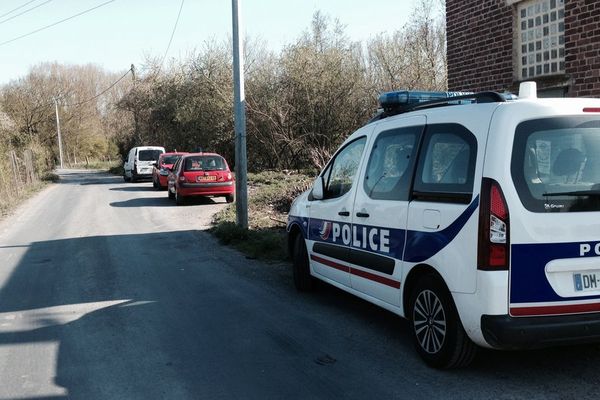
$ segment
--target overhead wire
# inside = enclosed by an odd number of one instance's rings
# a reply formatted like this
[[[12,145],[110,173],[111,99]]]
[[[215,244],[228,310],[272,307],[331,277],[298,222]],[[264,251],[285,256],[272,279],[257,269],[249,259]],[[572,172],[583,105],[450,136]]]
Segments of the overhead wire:
[[[0,42],[0,46],[8,44],[18,40],[29,36],[44,30],[55,26],[59,24],[70,20],[90,12],[106,5],[117,0],[108,0],[98,5],[58,21],[35,30],[30,32],[11,39],[7,40],[3,42]]]
[[[27,2],[1,15],[0,14],[0,18],[2,18],[8,15],[9,15],[15,11],[16,11],[38,0],[31,0]]]
[[[62,104],[63,106],[72,107],[76,107],[84,104],[94,100],[106,93],[127,76],[132,70],[130,67],[123,75],[104,90],[90,98],[83,101],[71,104]]]
[[[0,20],[0,24],[2,24],[9,21],[14,19],[25,14],[38,8],[54,0],[46,0],[46,1],[24,11],[22,11],[22,12],[7,18],[3,20]]]
[[[166,58],[173,40],[180,18],[184,4],[185,0],[182,0],[180,4],[180,5],[177,17],[171,33],[169,41],[166,49],[159,65],[158,68],[157,74],[159,73]]]

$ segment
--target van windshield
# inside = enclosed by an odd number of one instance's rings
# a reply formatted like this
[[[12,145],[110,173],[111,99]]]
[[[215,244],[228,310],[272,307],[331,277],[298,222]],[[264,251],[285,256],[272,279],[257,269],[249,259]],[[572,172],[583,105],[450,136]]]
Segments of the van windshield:
[[[154,161],[158,159],[159,157],[163,152],[160,150],[140,150],[138,156],[139,161]]]
[[[511,165],[511,173],[522,202],[528,210],[536,212],[559,212],[600,211],[600,120],[587,117],[565,117],[526,121],[517,127]]]

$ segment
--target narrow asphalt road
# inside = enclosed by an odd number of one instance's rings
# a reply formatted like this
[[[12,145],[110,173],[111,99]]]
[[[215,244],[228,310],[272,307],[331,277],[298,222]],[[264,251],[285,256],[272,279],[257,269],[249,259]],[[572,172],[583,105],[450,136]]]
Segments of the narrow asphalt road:
[[[293,289],[289,266],[260,263],[221,246],[205,230],[213,213],[225,206],[223,199],[207,200],[178,208],[167,199],[166,192],[153,192],[150,183],[127,184],[117,177],[87,171],[61,171],[61,183],[50,187],[21,207],[16,214],[0,223],[0,399],[446,399],[569,399],[598,398],[600,390],[600,346],[592,345],[528,352],[481,352],[471,368],[453,371],[436,371],[424,366],[413,350],[407,323],[387,312],[324,284],[314,294],[299,294]]]

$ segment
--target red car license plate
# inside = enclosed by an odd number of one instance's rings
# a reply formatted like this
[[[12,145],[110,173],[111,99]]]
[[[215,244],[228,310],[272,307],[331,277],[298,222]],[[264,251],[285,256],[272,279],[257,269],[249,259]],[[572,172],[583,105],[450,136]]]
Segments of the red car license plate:
[[[216,181],[217,176],[198,176],[197,179],[197,181],[201,182],[208,181]]]

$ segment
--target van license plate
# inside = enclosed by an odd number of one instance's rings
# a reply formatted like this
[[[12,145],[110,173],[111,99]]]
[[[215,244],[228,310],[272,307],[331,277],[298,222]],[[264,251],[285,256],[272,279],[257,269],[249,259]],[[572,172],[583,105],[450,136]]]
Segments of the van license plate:
[[[578,292],[596,290],[600,289],[600,273],[574,273],[573,276],[575,291],[580,291]]]

